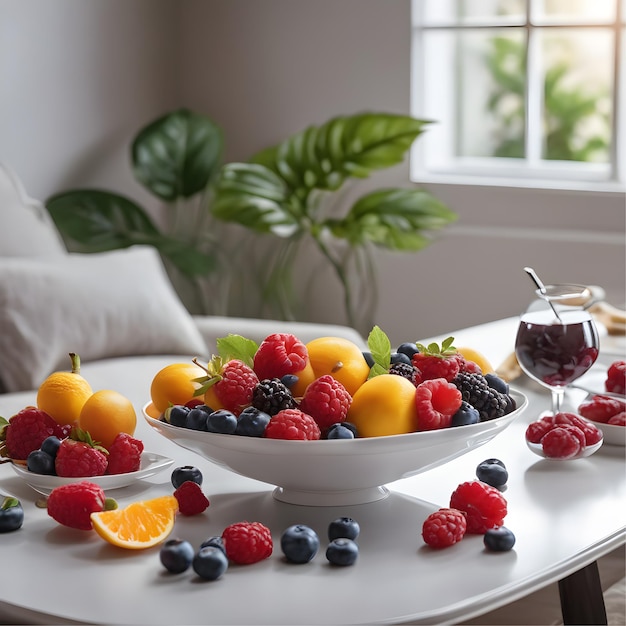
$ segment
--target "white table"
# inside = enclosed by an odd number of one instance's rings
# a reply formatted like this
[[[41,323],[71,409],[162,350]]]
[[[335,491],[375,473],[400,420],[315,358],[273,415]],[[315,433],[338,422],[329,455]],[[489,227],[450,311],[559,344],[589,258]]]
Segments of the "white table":
[[[242,478],[207,462],[163,439],[142,422],[138,430],[148,449],[174,458],[175,465],[194,463],[203,471],[211,505],[204,515],[177,519],[174,534],[190,540],[195,546],[236,520],[262,521],[273,530],[276,548],[271,558],[252,566],[232,566],[220,581],[199,582],[191,570],[178,576],[168,575],[159,563],[158,548],[137,553],[112,547],[93,534],[60,527],[34,505],[37,495],[20,481],[8,465],[0,465],[0,490],[16,494],[25,506],[26,522],[19,532],[0,535],[0,619],[33,623],[85,622],[115,624],[235,624],[453,623],[480,615],[557,581],[572,612],[565,621],[582,623],[575,599],[595,598],[589,622],[598,623],[603,608],[598,596],[596,560],[624,543],[626,488],[624,447],[606,445],[593,457],[572,462],[546,461],[532,454],[523,443],[526,424],[549,405],[549,395],[532,384],[521,383],[518,387],[529,396],[529,409],[491,442],[442,467],[392,484],[389,498],[365,505],[327,508],[302,507],[281,503],[271,497],[272,486]],[[425,547],[419,534],[426,514],[448,503],[451,492],[460,482],[473,479],[478,462],[496,456],[506,463],[510,476],[505,493],[510,508],[505,523],[518,538],[513,551],[498,554],[484,552],[481,536],[469,536],[451,548],[435,552]],[[361,522],[360,557],[353,567],[333,568],[323,557],[326,524],[339,515],[349,515]],[[506,320],[454,333],[458,344],[480,348],[496,365],[509,353],[514,339],[516,320]],[[282,561],[278,541],[281,531],[292,523],[308,523],[320,533],[323,548],[311,564],[295,566]],[[123,504],[172,492],[168,470],[138,485],[111,493]],[[147,390],[138,390],[133,400],[139,410],[146,399]],[[5,410],[0,395],[0,414]],[[618,357],[605,354],[604,361]]]

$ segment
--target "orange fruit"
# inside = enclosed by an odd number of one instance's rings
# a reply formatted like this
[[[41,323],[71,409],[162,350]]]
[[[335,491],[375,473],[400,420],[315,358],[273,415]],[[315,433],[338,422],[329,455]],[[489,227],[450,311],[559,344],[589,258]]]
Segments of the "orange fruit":
[[[363,355],[361,348],[353,342],[345,338],[328,336],[315,339],[306,344],[312,369],[316,378],[329,374],[341,383],[352,396],[367,379],[370,372],[370,368]]]
[[[109,543],[123,548],[136,550],[148,548],[158,544],[165,540],[174,527],[175,517],[178,510],[178,502],[172,494],[147,500],[135,502],[125,507],[107,511],[95,512],[90,515],[91,522],[96,533]]]
[[[70,372],[62,371],[51,373],[40,386],[37,393],[37,407],[51,416],[59,425],[72,425],[77,423],[84,404],[93,392],[91,387],[87,380],[80,375],[80,357],[74,353],[70,353],[72,368]]]
[[[150,395],[155,408],[161,415],[170,405],[182,405],[194,398],[194,394],[201,385],[192,379],[206,377],[207,373],[203,368],[192,362],[181,362],[168,365],[161,369],[154,377],[151,384]]]
[[[304,369],[293,373],[298,377],[298,381],[293,386],[291,390],[294,397],[302,397],[308,385],[316,379],[316,375],[309,359]]]
[[[467,360],[476,363],[480,368],[483,375],[490,373],[494,373],[495,371],[488,359],[480,352],[470,347],[460,347],[456,350]]]
[[[108,449],[118,434],[123,432],[133,436],[137,423],[136,413],[132,402],[126,397],[114,390],[98,390],[87,399],[81,411],[78,424],[81,429],[89,432],[93,440]]]
[[[355,393],[348,413],[347,420],[355,425],[360,437],[370,437],[403,434],[415,431],[417,426],[417,413],[415,399],[415,386],[404,377],[392,374],[382,374],[367,380]]]

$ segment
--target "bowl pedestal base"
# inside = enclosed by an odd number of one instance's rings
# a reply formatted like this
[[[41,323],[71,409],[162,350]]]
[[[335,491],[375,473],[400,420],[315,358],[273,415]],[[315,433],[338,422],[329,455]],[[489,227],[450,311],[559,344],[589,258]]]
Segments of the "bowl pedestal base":
[[[290,504],[309,506],[347,506],[364,504],[381,500],[388,497],[390,491],[383,486],[343,491],[304,491],[278,487],[275,488],[272,495],[276,500]]]

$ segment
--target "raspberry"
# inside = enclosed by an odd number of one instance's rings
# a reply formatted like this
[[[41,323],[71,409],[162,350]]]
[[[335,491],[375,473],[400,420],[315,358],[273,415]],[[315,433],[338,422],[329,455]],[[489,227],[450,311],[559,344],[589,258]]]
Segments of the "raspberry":
[[[455,385],[442,378],[427,380],[419,384],[416,389],[415,398],[418,422],[418,430],[422,431],[450,427],[452,417],[461,406],[462,399],[461,394]]]
[[[333,424],[345,421],[352,398],[343,385],[331,375],[324,375],[309,384],[301,401],[299,409],[314,418],[321,430],[329,428]]]
[[[105,474],[108,463],[106,450],[100,446],[94,444],[88,432],[73,428],[72,434],[61,442],[55,460],[55,469],[58,476],[67,477],[84,477],[99,476]]]
[[[272,379],[264,379],[257,384],[253,391],[251,402],[252,406],[272,416],[284,409],[292,408],[296,408],[297,403],[288,387],[277,377]]]
[[[106,499],[103,489],[97,484],[87,481],[81,481],[60,486],[53,489],[47,498],[47,512],[54,520],[63,525],[80,530],[92,530],[92,525],[90,517],[91,512],[99,512],[105,510]]]
[[[485,421],[497,418],[502,416],[509,412],[513,408],[513,404],[509,402],[509,396],[498,391],[490,386],[484,375],[475,373],[464,372],[460,372],[454,379],[453,382],[461,392],[463,400],[470,404],[479,411],[480,415],[481,421]]]
[[[570,424],[580,429],[584,434],[584,445],[593,445],[599,442],[602,438],[602,431],[592,423],[573,413],[560,412],[554,416],[554,421],[555,425]]]
[[[467,528],[467,523],[465,514],[461,511],[450,508],[442,508],[437,511],[429,515],[423,524],[422,529],[422,537],[425,543],[434,548],[442,548],[450,546],[461,540],[465,535]]]
[[[203,384],[195,395],[204,394],[210,389],[223,408],[238,416],[244,408],[251,404],[253,391],[259,380],[253,369],[242,361],[237,359],[232,359],[226,362],[218,356],[212,358],[206,366],[207,376],[198,380]]]
[[[466,359],[460,353],[457,357],[459,361],[460,365],[459,371],[464,372],[478,374],[482,374],[482,370],[479,365],[472,361]]]
[[[554,427],[555,421],[554,417],[550,415],[533,422],[529,424],[526,430],[525,437],[528,442],[536,444],[539,444],[546,433]]]
[[[270,530],[260,522],[239,522],[230,525],[223,530],[222,537],[227,557],[234,563],[239,564],[250,564],[255,563],[267,558],[272,554],[273,548],[273,543]]]
[[[626,411],[622,411],[624,412],[618,413],[619,414],[613,416],[609,419],[608,424],[612,425],[621,426],[626,426]]]
[[[626,394],[626,361],[615,361],[609,366],[605,383],[605,391],[615,393]]]
[[[288,374],[296,374],[304,369],[308,362],[308,352],[305,344],[298,339],[295,335],[287,333],[276,333],[268,336],[262,341],[254,357],[253,368],[260,380],[275,378],[280,378]]]
[[[570,424],[556,425],[545,434],[541,441],[542,448],[545,455],[550,458],[565,459],[569,459],[575,457],[585,446],[585,440],[584,433],[577,427]]]
[[[320,428],[314,419],[309,415],[298,409],[284,409],[272,417],[265,430],[265,437],[275,439],[302,440],[318,440],[321,436]]]
[[[439,378],[444,378],[450,383],[460,371],[460,364],[456,355],[445,356],[447,357],[431,355],[420,352],[413,356],[412,362],[419,372],[416,379],[421,382],[428,380]]]
[[[106,474],[121,474],[140,470],[141,461],[141,457],[144,447],[143,442],[126,433],[121,432],[116,437],[108,450],[109,452]]]
[[[612,416],[624,411],[625,403],[619,399],[601,395],[594,395],[589,399],[581,403],[578,408],[578,412],[584,417],[595,422],[603,423],[607,423]]]
[[[25,460],[33,450],[37,450],[46,438],[53,435],[61,439],[65,438],[69,432],[69,427],[60,426],[50,415],[33,406],[28,406],[11,417],[5,431],[5,443],[8,456],[13,459]]]
[[[189,480],[184,482],[175,490],[173,494],[178,502],[179,507],[179,511],[182,515],[191,516],[203,513],[209,506],[210,502],[204,494],[200,485],[193,481]]]
[[[452,494],[450,501],[450,508],[461,510],[466,513],[467,527],[467,533],[482,534],[491,528],[502,526],[507,512],[507,502],[499,490],[478,480],[461,483]]]

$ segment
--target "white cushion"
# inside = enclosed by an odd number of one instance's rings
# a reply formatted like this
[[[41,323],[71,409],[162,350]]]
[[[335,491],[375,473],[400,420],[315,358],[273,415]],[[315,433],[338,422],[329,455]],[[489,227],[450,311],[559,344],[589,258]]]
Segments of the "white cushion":
[[[158,253],[151,247],[138,246],[127,249],[96,254],[69,254],[63,257],[45,259],[0,258],[0,375],[6,391],[19,391],[37,388],[48,374],[59,369],[68,370],[70,365],[69,352],[76,352],[83,361],[130,355],[171,354],[206,356],[207,347],[191,316],[181,302],[168,279]]]
[[[40,202],[28,197],[21,183],[8,166],[0,163],[0,256],[18,256],[35,257],[62,256],[66,255],[67,251],[57,230],[48,212]]]

